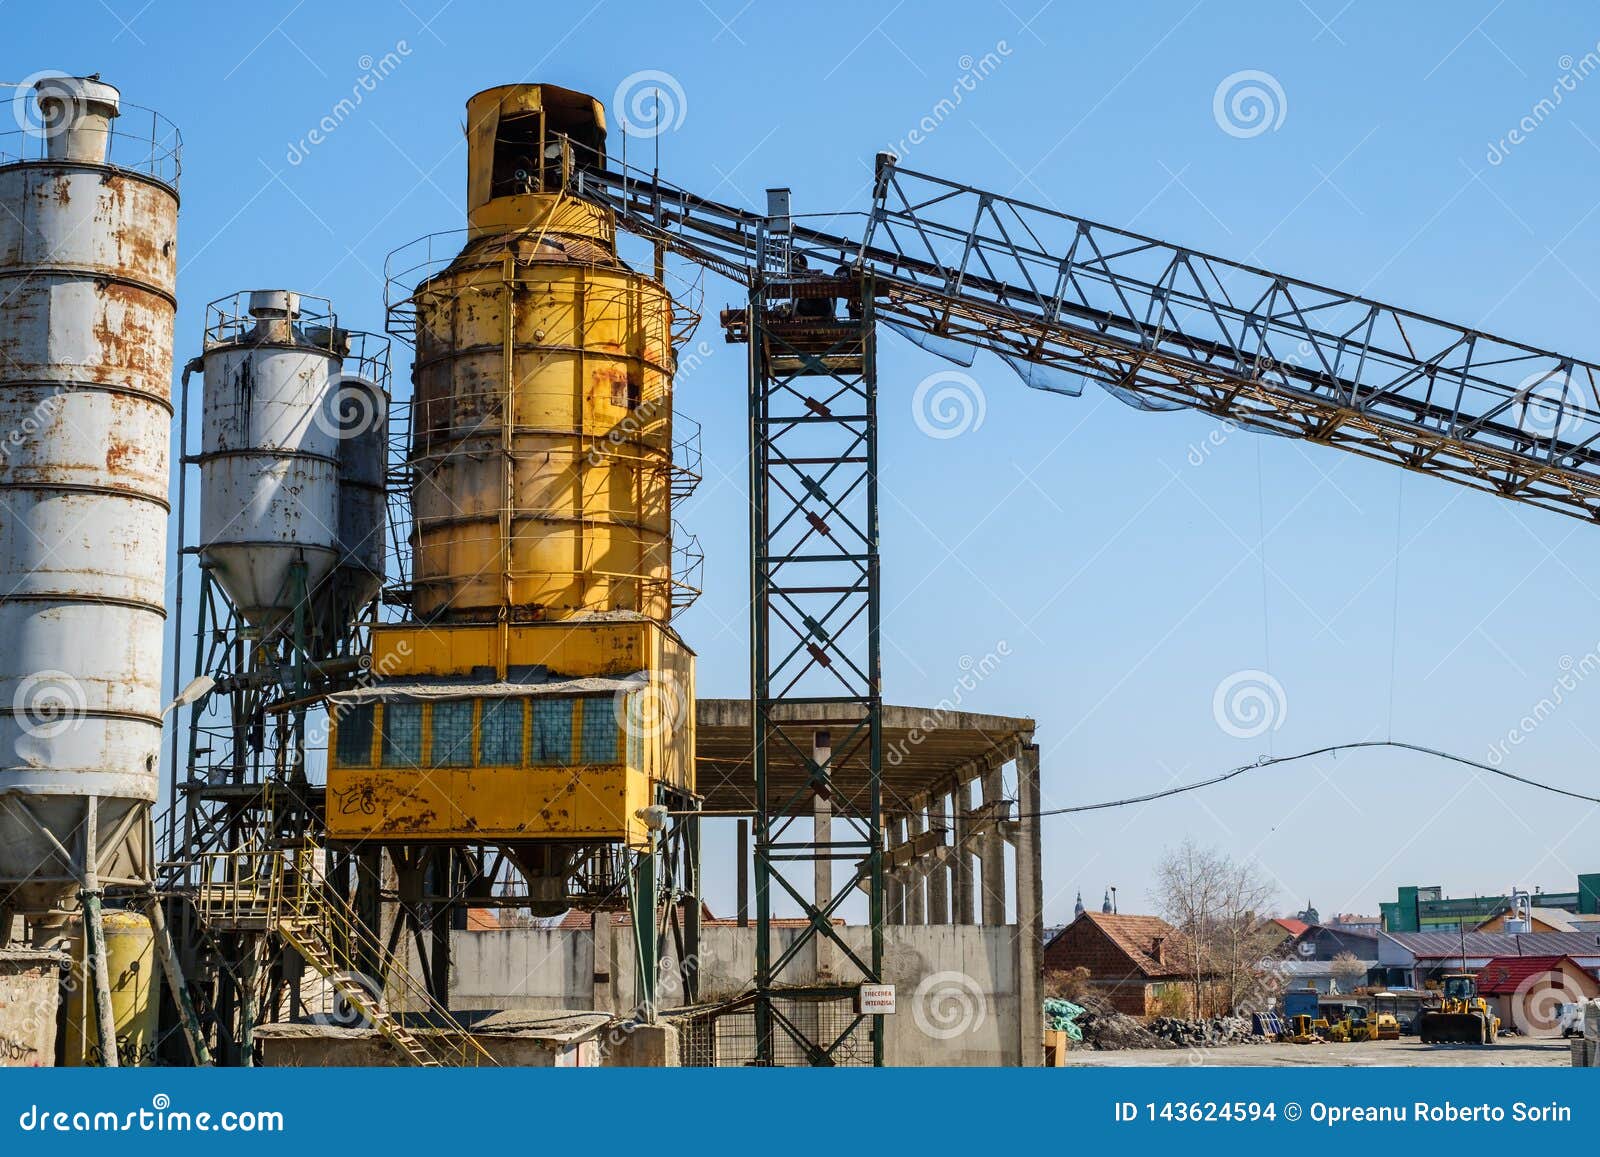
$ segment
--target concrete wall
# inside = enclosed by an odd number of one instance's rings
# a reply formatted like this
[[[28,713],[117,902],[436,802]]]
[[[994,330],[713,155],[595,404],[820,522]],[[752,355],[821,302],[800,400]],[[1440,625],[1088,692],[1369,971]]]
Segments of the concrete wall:
[[[28,950],[0,949],[0,1067],[52,1067],[54,1063],[61,971],[64,958],[58,953]]]
[[[986,1066],[1019,1064],[1021,1056],[1021,1007],[1016,990],[1017,954],[1015,926],[930,925],[885,928],[885,981],[896,985],[898,1012],[887,1019],[886,1062],[898,1066]],[[610,999],[606,983],[594,981],[594,932],[536,929],[453,933],[452,1009],[595,1009]],[[715,926],[703,929],[699,966],[701,1002],[727,1000],[746,992],[755,968],[755,928]],[[631,927],[615,927],[615,945],[609,973],[619,1012],[633,1008],[637,997]],[[808,984],[818,981],[813,941],[784,975],[785,983]],[[668,1009],[683,1002],[676,984],[677,961],[664,962],[659,1004]],[[863,958],[869,950],[870,929],[853,925],[842,930],[845,941]],[[774,955],[778,955],[800,935],[797,929],[782,928],[775,931]],[[847,964],[840,964],[831,983],[850,983]]]

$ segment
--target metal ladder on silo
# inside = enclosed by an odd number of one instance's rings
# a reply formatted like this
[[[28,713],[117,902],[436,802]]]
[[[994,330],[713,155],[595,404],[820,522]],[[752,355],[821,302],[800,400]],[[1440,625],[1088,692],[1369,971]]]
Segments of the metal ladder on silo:
[[[217,926],[276,932],[368,1025],[397,1047],[412,1064],[425,1067],[497,1065],[494,1059],[401,963],[394,961],[368,986],[352,959],[355,947],[373,939],[348,903],[325,887],[319,868],[320,849],[310,844],[288,849],[246,849],[205,856],[199,907],[204,919]],[[421,1008],[435,1023],[439,1033],[425,1037],[411,1030],[386,1004],[398,1002]]]

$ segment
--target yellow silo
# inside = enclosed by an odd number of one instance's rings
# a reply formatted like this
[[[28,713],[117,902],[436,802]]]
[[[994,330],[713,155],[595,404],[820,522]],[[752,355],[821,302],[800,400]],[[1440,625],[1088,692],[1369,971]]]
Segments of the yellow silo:
[[[373,630],[373,667],[384,679],[335,703],[327,830],[333,839],[613,841],[647,845],[639,810],[657,802],[660,789],[693,792],[693,656],[672,631],[672,301],[659,280],[629,268],[617,255],[613,216],[564,192],[571,166],[604,163],[604,108],[589,96],[548,85],[512,85],[480,92],[468,102],[468,228],[464,245],[444,267],[425,270],[400,307],[415,329],[412,434],[412,621]]]

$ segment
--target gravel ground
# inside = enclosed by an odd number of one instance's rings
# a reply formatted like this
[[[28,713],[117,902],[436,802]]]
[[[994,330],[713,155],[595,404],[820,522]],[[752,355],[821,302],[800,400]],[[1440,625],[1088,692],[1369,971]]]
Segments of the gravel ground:
[[[1267,1067],[1464,1066],[1566,1067],[1570,1065],[1570,1043],[1560,1039],[1546,1040],[1503,1038],[1493,1046],[1425,1045],[1412,1036],[1396,1041],[1303,1045],[1277,1043],[1163,1050],[1075,1051],[1068,1053],[1067,1065],[1083,1067],[1178,1067],[1198,1065]]]

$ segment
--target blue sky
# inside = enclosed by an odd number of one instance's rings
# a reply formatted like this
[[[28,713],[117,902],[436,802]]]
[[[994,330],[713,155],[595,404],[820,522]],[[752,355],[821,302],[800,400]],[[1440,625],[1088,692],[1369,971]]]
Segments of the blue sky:
[[[382,330],[384,256],[418,236],[462,225],[464,100],[489,85],[543,79],[612,99],[624,77],[649,68],[672,75],[682,120],[659,138],[662,174],[706,196],[758,208],[765,186],[791,185],[797,212],[865,208],[871,159],[930,116],[975,58],[1000,61],[906,158],[914,167],[1585,358],[1599,359],[1600,272],[1600,77],[1581,78],[1518,144],[1503,142],[1600,40],[1600,16],[1587,4],[1392,4],[1314,0],[1288,4],[856,3],[492,4],[414,0],[390,5],[90,3],[72,16],[13,0],[3,5],[6,80],[46,69],[103,73],[132,102],[161,110],[184,131],[178,362],[198,350],[204,303],[240,288],[282,284],[333,299],[348,325]],[[1079,400],[1031,392],[987,354],[970,371],[986,399],[982,425],[949,440],[926,437],[910,412],[914,386],[946,364],[890,335],[881,358],[886,695],[894,703],[934,702],[950,693],[966,656],[1011,652],[967,704],[1038,719],[1047,807],[1153,790],[1273,753],[1388,735],[1483,758],[1600,640],[1600,531],[1330,450],[1236,433],[1210,446],[1215,422],[1193,414],[1137,414],[1092,390]],[[1290,907],[1371,911],[1401,883],[1441,883],[1451,895],[1516,886],[1570,890],[1576,872],[1600,868],[1596,809],[1415,757],[1377,752],[1272,768],[1201,794],[1087,819],[1046,820],[1047,920],[1117,884],[1125,910],[1146,909],[1154,859],[1185,836],[1259,859]],[[705,596],[679,625],[699,654],[703,695],[746,692],[743,357],[707,325],[713,355],[680,387],[679,408],[704,424],[707,483],[679,515],[706,549]],[[1600,737],[1600,686],[1579,680],[1507,761],[1520,772],[1591,792]],[[1277,730],[1241,739],[1217,725],[1212,696],[1232,674],[1265,670],[1284,689]],[[1242,69],[1269,73],[1283,93],[1274,127],[1250,137],[1225,132],[1212,111],[1218,84]],[[307,136],[387,53],[397,62],[318,145]],[[713,906],[730,907],[731,875],[710,862]],[[738,296],[732,285],[706,280],[707,315]]]

